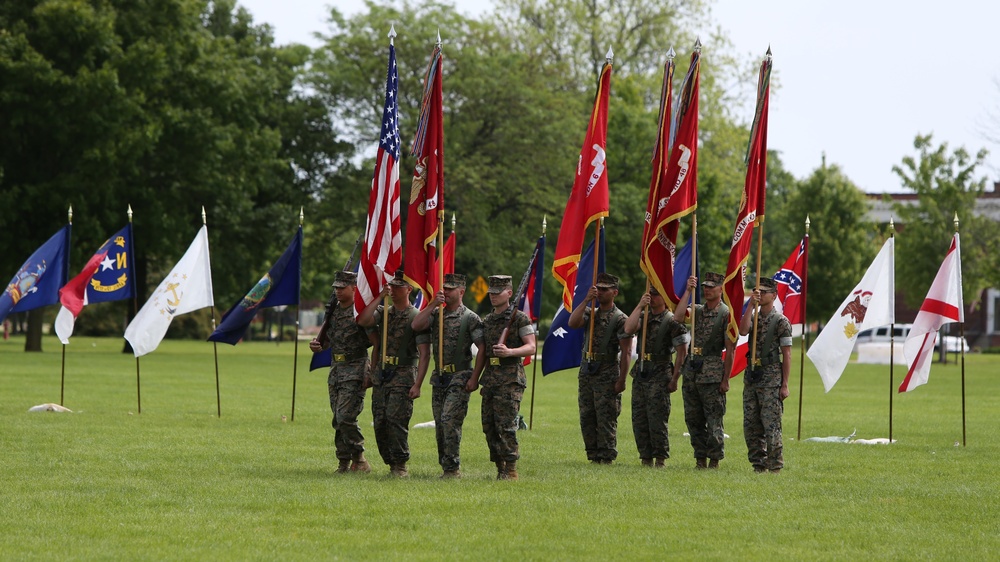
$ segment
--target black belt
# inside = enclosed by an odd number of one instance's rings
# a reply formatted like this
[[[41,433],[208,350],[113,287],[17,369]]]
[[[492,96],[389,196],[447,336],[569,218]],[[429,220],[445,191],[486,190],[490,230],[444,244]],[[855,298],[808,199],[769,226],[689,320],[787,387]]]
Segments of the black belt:
[[[332,353],[332,361],[335,363],[339,363],[358,359],[363,358],[367,356],[367,351],[354,352],[356,353],[340,354]]]
[[[522,363],[522,358],[518,357],[489,357],[489,365],[494,366],[503,366],[516,365]]]

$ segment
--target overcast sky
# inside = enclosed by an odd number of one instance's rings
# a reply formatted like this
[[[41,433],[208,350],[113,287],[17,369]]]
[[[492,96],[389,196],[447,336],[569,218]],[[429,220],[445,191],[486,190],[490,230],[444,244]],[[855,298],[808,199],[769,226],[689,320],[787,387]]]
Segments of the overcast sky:
[[[933,2],[929,0],[715,0],[712,12],[714,23],[727,32],[739,52],[761,56],[770,44],[780,88],[773,93],[769,121],[768,148],[779,151],[786,168],[801,179],[818,167],[825,151],[828,163],[838,164],[852,181],[867,192],[901,191],[899,179],[890,169],[906,155],[916,154],[912,145],[915,135],[933,133],[935,142],[947,142],[952,149],[963,145],[973,154],[982,147],[992,151],[981,171],[992,182],[1000,179],[1000,147],[987,141],[983,132],[991,130],[990,114],[1000,114],[1000,47],[996,40],[1000,23],[1000,2],[964,0]],[[325,30],[327,5],[351,15],[364,7],[360,0],[239,0],[254,16],[255,21],[272,24],[278,43],[298,42],[317,46],[313,33]],[[455,3],[462,12],[475,16],[490,5],[483,0],[460,0]],[[710,48],[706,45],[702,64],[710,64]],[[992,125],[994,135],[1000,137],[1000,121]]]

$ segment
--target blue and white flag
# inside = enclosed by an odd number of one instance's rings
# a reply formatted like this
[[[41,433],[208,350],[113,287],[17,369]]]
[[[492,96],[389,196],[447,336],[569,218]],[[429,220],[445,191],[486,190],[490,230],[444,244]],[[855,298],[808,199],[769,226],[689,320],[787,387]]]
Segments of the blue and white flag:
[[[551,324],[549,331],[542,348],[542,370],[544,375],[563,370],[580,367],[582,359],[582,353],[586,330],[582,328],[574,330],[567,325],[571,312],[560,305]],[[584,301],[589,290],[592,285],[594,261],[594,244],[592,240],[579,261],[573,295],[573,304],[574,308]],[[605,238],[602,227],[600,238],[601,244],[597,271],[605,272]],[[584,280],[584,285],[578,282]]]
[[[59,289],[67,282],[68,276],[69,245],[71,225],[67,224],[32,254],[13,277],[0,295],[0,325],[11,312],[23,312],[59,302]]]

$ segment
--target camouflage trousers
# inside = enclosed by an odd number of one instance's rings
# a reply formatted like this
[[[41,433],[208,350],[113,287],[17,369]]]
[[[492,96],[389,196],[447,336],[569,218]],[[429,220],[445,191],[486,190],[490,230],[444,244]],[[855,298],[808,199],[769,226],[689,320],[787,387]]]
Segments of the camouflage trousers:
[[[633,432],[640,459],[669,458],[668,420],[671,408],[670,394],[667,387],[670,375],[651,376],[644,381],[637,377],[633,381],[631,399]]]
[[[462,435],[462,427],[467,414],[470,395],[465,389],[465,384],[471,374],[471,370],[454,374],[449,386],[434,386],[432,390],[432,406],[438,450],[439,463],[445,471],[453,471],[460,468],[460,446]]]
[[[409,461],[410,455],[408,444],[408,428],[413,412],[413,400],[408,397],[410,386],[392,385],[373,386],[372,399],[372,410],[376,442],[381,458],[387,465],[404,464]]]
[[[483,387],[482,394],[482,426],[490,453],[490,460],[495,463],[501,461],[510,462],[519,460],[519,449],[517,434],[519,409],[523,396],[524,389],[514,383],[500,386]]]
[[[775,470],[783,468],[782,424],[783,404],[779,397],[779,387],[757,387],[749,384],[744,387],[743,399],[744,407],[744,433],[748,451],[748,461],[757,469]]]
[[[616,377],[605,373],[590,375],[581,373],[578,378],[579,385],[578,396],[581,429],[588,461],[613,461],[617,456],[617,421],[621,411],[621,395],[614,390]],[[617,373],[617,361],[614,366],[614,373]]]
[[[720,383],[696,383],[685,378],[682,384],[682,392],[684,407],[684,417],[688,430],[695,458],[705,458],[719,460],[724,459],[724,417],[726,410],[726,394],[719,392]]]
[[[360,380],[336,380],[335,375],[332,371],[328,383],[331,409],[333,413],[332,426],[335,431],[335,441],[336,455],[339,460],[350,460],[356,458],[364,452],[364,441],[358,422],[358,417],[362,411],[365,391]]]

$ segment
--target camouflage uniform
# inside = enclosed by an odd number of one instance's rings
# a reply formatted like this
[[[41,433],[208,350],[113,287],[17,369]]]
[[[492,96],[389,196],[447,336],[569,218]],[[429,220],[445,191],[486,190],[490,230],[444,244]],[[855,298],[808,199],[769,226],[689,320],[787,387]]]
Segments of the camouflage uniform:
[[[334,302],[327,331],[327,340],[330,344],[333,357],[328,382],[331,409],[333,413],[332,425],[335,430],[336,457],[342,461],[355,459],[364,452],[364,441],[357,419],[362,411],[365,392],[363,385],[364,378],[370,367],[370,362],[366,351],[371,345],[364,329],[355,322],[353,305],[342,307]]]
[[[428,332],[414,332],[410,326],[418,310],[412,305],[401,312],[391,305],[389,309],[388,330],[386,344],[386,363],[380,376],[377,369],[373,369],[372,411],[376,441],[381,458],[388,465],[401,465],[408,462],[410,455],[408,444],[408,429],[413,411],[413,401],[409,396],[409,391],[415,380],[419,356],[418,344],[430,343]],[[376,323],[371,330],[381,342],[384,305],[378,305],[374,315]],[[375,358],[375,365],[381,360],[381,355]],[[407,341],[405,349],[400,348]]]
[[[508,325],[506,313],[489,313],[483,321],[484,338],[486,343],[487,364],[480,379],[482,387],[482,423],[492,462],[510,462],[519,460],[517,433],[519,409],[526,383],[522,357],[499,358],[493,355],[492,346],[499,341],[503,331]],[[505,343],[508,348],[516,348],[523,345],[522,337],[533,335],[535,331],[529,318],[521,311],[515,311]]]
[[[432,313],[429,330],[436,368],[431,376],[432,393],[432,404],[440,464],[445,471],[459,470],[462,426],[467,413],[470,394],[464,388],[472,373],[474,358],[469,347],[473,342],[482,349],[483,343],[482,321],[479,316],[462,304],[455,311],[444,310],[444,363],[439,356],[438,329],[439,312]],[[463,317],[468,317],[463,349],[458,349]],[[444,374],[439,370],[441,365],[445,368]]]
[[[587,375],[585,360],[578,375],[578,400],[581,428],[588,461],[609,462],[617,458],[617,422],[621,409],[621,395],[615,391],[615,384],[620,374],[618,356],[620,349],[619,340],[629,340],[632,336],[625,332],[624,327],[627,315],[615,306],[607,312],[598,309],[594,324],[593,351],[599,364],[598,372]],[[592,310],[589,306],[584,312],[585,331],[589,332],[589,324]],[[612,333],[606,349],[599,349],[609,329]],[[585,336],[583,351],[585,356],[590,338]]]
[[[702,354],[693,353],[688,355],[683,372],[682,394],[684,405],[684,415],[694,453],[696,459],[722,460],[724,456],[724,417],[726,410],[726,395],[718,390],[726,374],[722,357],[729,312],[727,305],[721,301],[714,309],[708,309],[703,305],[694,306],[695,323],[693,347]],[[703,360],[700,372],[694,372],[692,361]]]
[[[748,459],[756,470],[780,470],[783,466],[782,421],[783,403],[779,395],[782,378],[782,359],[781,348],[792,346],[791,325],[787,318],[772,308],[768,314],[759,317],[757,327],[757,355],[762,364],[763,373],[758,380],[752,382],[749,367],[744,376],[744,434],[748,449]],[[771,343],[770,349],[763,349],[771,321],[776,323]]]
[[[632,386],[632,422],[635,439],[640,459],[669,459],[668,421],[671,408],[670,394],[668,386],[673,374],[673,355],[675,346],[687,344],[688,336],[686,327],[676,321],[669,309],[657,314],[651,312],[646,325],[648,335],[645,351],[647,356],[643,362],[645,373],[639,370],[640,361],[634,362],[631,372],[634,382]],[[637,334],[638,341],[642,342],[643,334],[642,327],[645,311],[640,316],[640,328]]]

